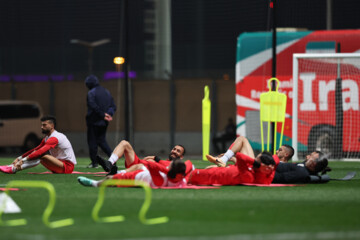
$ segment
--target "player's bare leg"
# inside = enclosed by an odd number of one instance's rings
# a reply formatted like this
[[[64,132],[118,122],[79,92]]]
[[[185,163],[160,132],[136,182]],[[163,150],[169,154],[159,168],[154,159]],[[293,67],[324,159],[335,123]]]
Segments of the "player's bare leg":
[[[110,172],[113,174],[115,174],[117,170],[117,168],[115,172],[114,164],[118,161],[118,159],[125,155],[125,159],[126,165],[131,165],[134,161],[135,157],[135,153],[131,145],[128,141],[122,140],[116,147],[110,157],[107,161],[98,156],[97,158],[99,163],[104,169],[105,171]]]
[[[114,176],[110,175],[105,178],[101,180],[94,180],[86,177],[80,176],[77,178],[79,183],[83,185],[84,186],[96,187],[100,187],[104,181],[109,180],[107,179],[112,179],[113,177]],[[118,173],[124,173],[131,172],[139,170],[142,170],[144,166],[143,164],[137,164],[133,165],[127,169],[123,170],[122,170]]]
[[[228,161],[231,159],[231,161],[235,161],[233,156],[238,152],[242,153],[249,156],[253,158],[255,158],[255,156],[252,148],[249,142],[245,137],[241,136],[237,138],[236,139],[231,146],[227,151],[227,152],[220,157],[215,157],[208,155],[206,156],[209,161],[219,166],[220,167],[225,167]]]
[[[244,154],[252,158],[255,158],[254,152],[249,142],[246,137],[240,136],[233,142],[233,143],[230,149],[233,153],[235,153],[239,152]]]

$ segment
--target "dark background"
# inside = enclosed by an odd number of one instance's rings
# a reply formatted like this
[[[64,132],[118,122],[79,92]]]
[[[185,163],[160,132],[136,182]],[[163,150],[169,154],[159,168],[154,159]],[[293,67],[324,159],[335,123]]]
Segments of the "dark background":
[[[18,74],[86,74],[88,69],[87,60],[88,52],[86,48],[78,45],[70,44],[70,39],[81,39],[89,42],[105,38],[111,38],[111,43],[94,49],[94,71],[98,73],[114,70],[113,57],[124,54],[122,32],[124,20],[124,0],[65,0],[61,1],[49,0],[16,0],[8,1],[2,0],[0,8],[0,75],[5,74],[11,75]],[[172,28],[172,51],[173,77],[198,77],[221,76],[228,73],[233,79],[234,73],[236,41],[239,34],[243,32],[264,31],[271,31],[271,26],[269,6],[269,0],[172,0],[171,4]],[[326,0],[277,0],[277,27],[287,27],[306,28],[310,30],[317,30],[326,29]],[[129,22],[129,49],[131,68],[138,72],[138,76],[149,67],[144,63],[144,42],[152,37],[144,32],[144,10],[152,7],[153,2],[144,0],[129,0],[128,4]],[[332,29],[355,29],[360,27],[360,0],[332,0]]]

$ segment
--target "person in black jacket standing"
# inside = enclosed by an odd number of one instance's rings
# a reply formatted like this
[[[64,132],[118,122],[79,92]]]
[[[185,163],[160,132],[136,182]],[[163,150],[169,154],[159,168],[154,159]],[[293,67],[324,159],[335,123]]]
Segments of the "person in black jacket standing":
[[[316,175],[320,172],[324,171],[327,167],[328,163],[327,159],[322,152],[316,151],[306,156],[306,160],[304,162],[295,164],[291,163],[281,163],[277,166],[274,179],[273,178],[273,183],[309,183],[311,179],[310,176],[312,175]]]
[[[112,117],[116,111],[116,107],[114,103],[113,99],[109,91],[100,85],[98,78],[94,75],[89,75],[85,80],[85,84],[89,90],[87,96],[87,106],[88,108],[86,117],[87,131],[87,139],[91,161],[89,168],[94,168],[98,167],[97,156],[98,147],[100,147],[110,158],[112,151],[106,140],[106,132],[109,122],[112,121]]]

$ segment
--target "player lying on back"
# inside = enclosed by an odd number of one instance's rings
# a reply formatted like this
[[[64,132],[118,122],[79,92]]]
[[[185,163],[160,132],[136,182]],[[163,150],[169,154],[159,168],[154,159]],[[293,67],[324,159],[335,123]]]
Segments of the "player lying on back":
[[[0,171],[6,173],[13,174],[17,172],[25,169],[34,167],[41,163],[47,169],[54,173],[64,173],[69,174],[73,172],[74,166],[77,162],[75,156],[72,146],[70,142],[65,135],[55,130],[56,124],[56,118],[52,116],[45,116],[41,118],[41,125],[42,133],[45,134],[45,138],[41,141],[40,145],[34,148],[23,154],[14,160],[12,164],[3,166],[0,166]],[[48,151],[51,154],[47,154]]]
[[[242,153],[249,156],[250,157],[255,158],[254,152],[249,142],[246,137],[240,136],[236,138],[236,139],[225,153],[217,158],[207,159],[211,162],[219,166],[220,167],[224,167],[226,166],[228,161],[236,162],[236,158],[232,157],[238,152]],[[283,145],[275,152],[277,153],[273,156],[275,160],[275,161],[279,160],[279,162],[287,162],[291,159],[294,154],[294,150],[291,146],[287,145]]]
[[[128,168],[136,164],[142,163],[144,164],[149,161],[157,162],[165,166],[169,166],[172,160],[177,158],[182,159],[185,153],[185,148],[181,145],[175,145],[169,154],[169,158],[166,160],[161,160],[156,156],[150,156],[143,158],[145,159],[140,159],[136,154],[132,146],[128,141],[122,140],[116,147],[108,160],[104,159],[97,155],[97,159],[99,163],[107,173],[108,171],[110,175],[117,174],[117,165],[113,165],[123,156],[125,157],[125,167]]]
[[[195,185],[235,185],[247,183],[270,184],[273,178],[275,166],[276,164],[271,154],[267,152],[263,152],[258,155],[255,159],[248,156],[242,153],[237,152],[235,156],[236,157],[236,161],[235,165],[231,165],[227,167],[213,167],[205,169],[196,169],[191,172],[188,178],[188,183]],[[207,154],[208,159],[213,159],[214,162],[217,159]]]
[[[186,161],[185,163],[180,159],[174,159],[168,167],[158,163],[150,161],[143,164],[137,164],[133,165],[129,168],[120,171],[117,174],[108,176],[104,179],[98,181],[81,176],[78,179],[79,183],[85,186],[99,187],[102,183],[108,179],[126,179],[137,180],[142,181],[148,183],[150,187],[180,187],[186,185],[185,175],[192,169],[192,165],[190,161]]]
[[[276,164],[272,183],[306,183],[310,182],[311,175],[316,175],[320,172],[325,172],[332,169],[327,167],[328,163],[327,159],[322,152],[318,151],[313,152],[305,157],[305,161],[301,163],[288,163],[288,160],[293,156],[294,152],[293,148],[288,145],[283,145],[276,151],[276,155],[272,155],[276,163],[278,158],[280,160],[280,164]],[[234,154],[240,152],[252,157],[254,155],[253,150],[247,139],[245,137],[239,136],[234,142],[223,156],[216,158],[212,157],[208,158],[209,161],[221,167],[225,166],[228,161],[236,162],[236,158],[233,158]]]
[[[298,163],[283,163],[278,166],[276,170],[274,179],[272,183],[307,183],[311,182],[311,176],[318,176],[318,173],[322,172],[322,174],[332,170],[328,166],[328,161],[326,157],[321,151],[316,151],[306,156],[305,161]]]

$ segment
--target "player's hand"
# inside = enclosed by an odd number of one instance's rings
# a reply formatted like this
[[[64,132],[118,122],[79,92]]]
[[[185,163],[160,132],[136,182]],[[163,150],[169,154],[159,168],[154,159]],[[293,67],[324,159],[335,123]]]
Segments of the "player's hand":
[[[112,116],[107,113],[105,113],[104,121],[105,120],[109,122],[113,120]]]
[[[150,161],[148,160],[153,161],[154,161],[155,156],[147,156],[142,160]]]
[[[14,165],[23,158],[21,157],[23,156],[20,156],[16,158],[12,163],[12,165]]]
[[[16,163],[15,165],[14,163],[14,165],[17,170],[21,170],[21,167],[23,163],[23,162],[22,158],[20,161],[19,159]]]
[[[12,163],[12,165],[15,165],[19,160],[17,157]]]
[[[262,163],[261,164],[261,165],[259,169],[258,170],[263,173],[267,174],[271,174],[274,170],[275,169],[274,165],[266,165]]]

